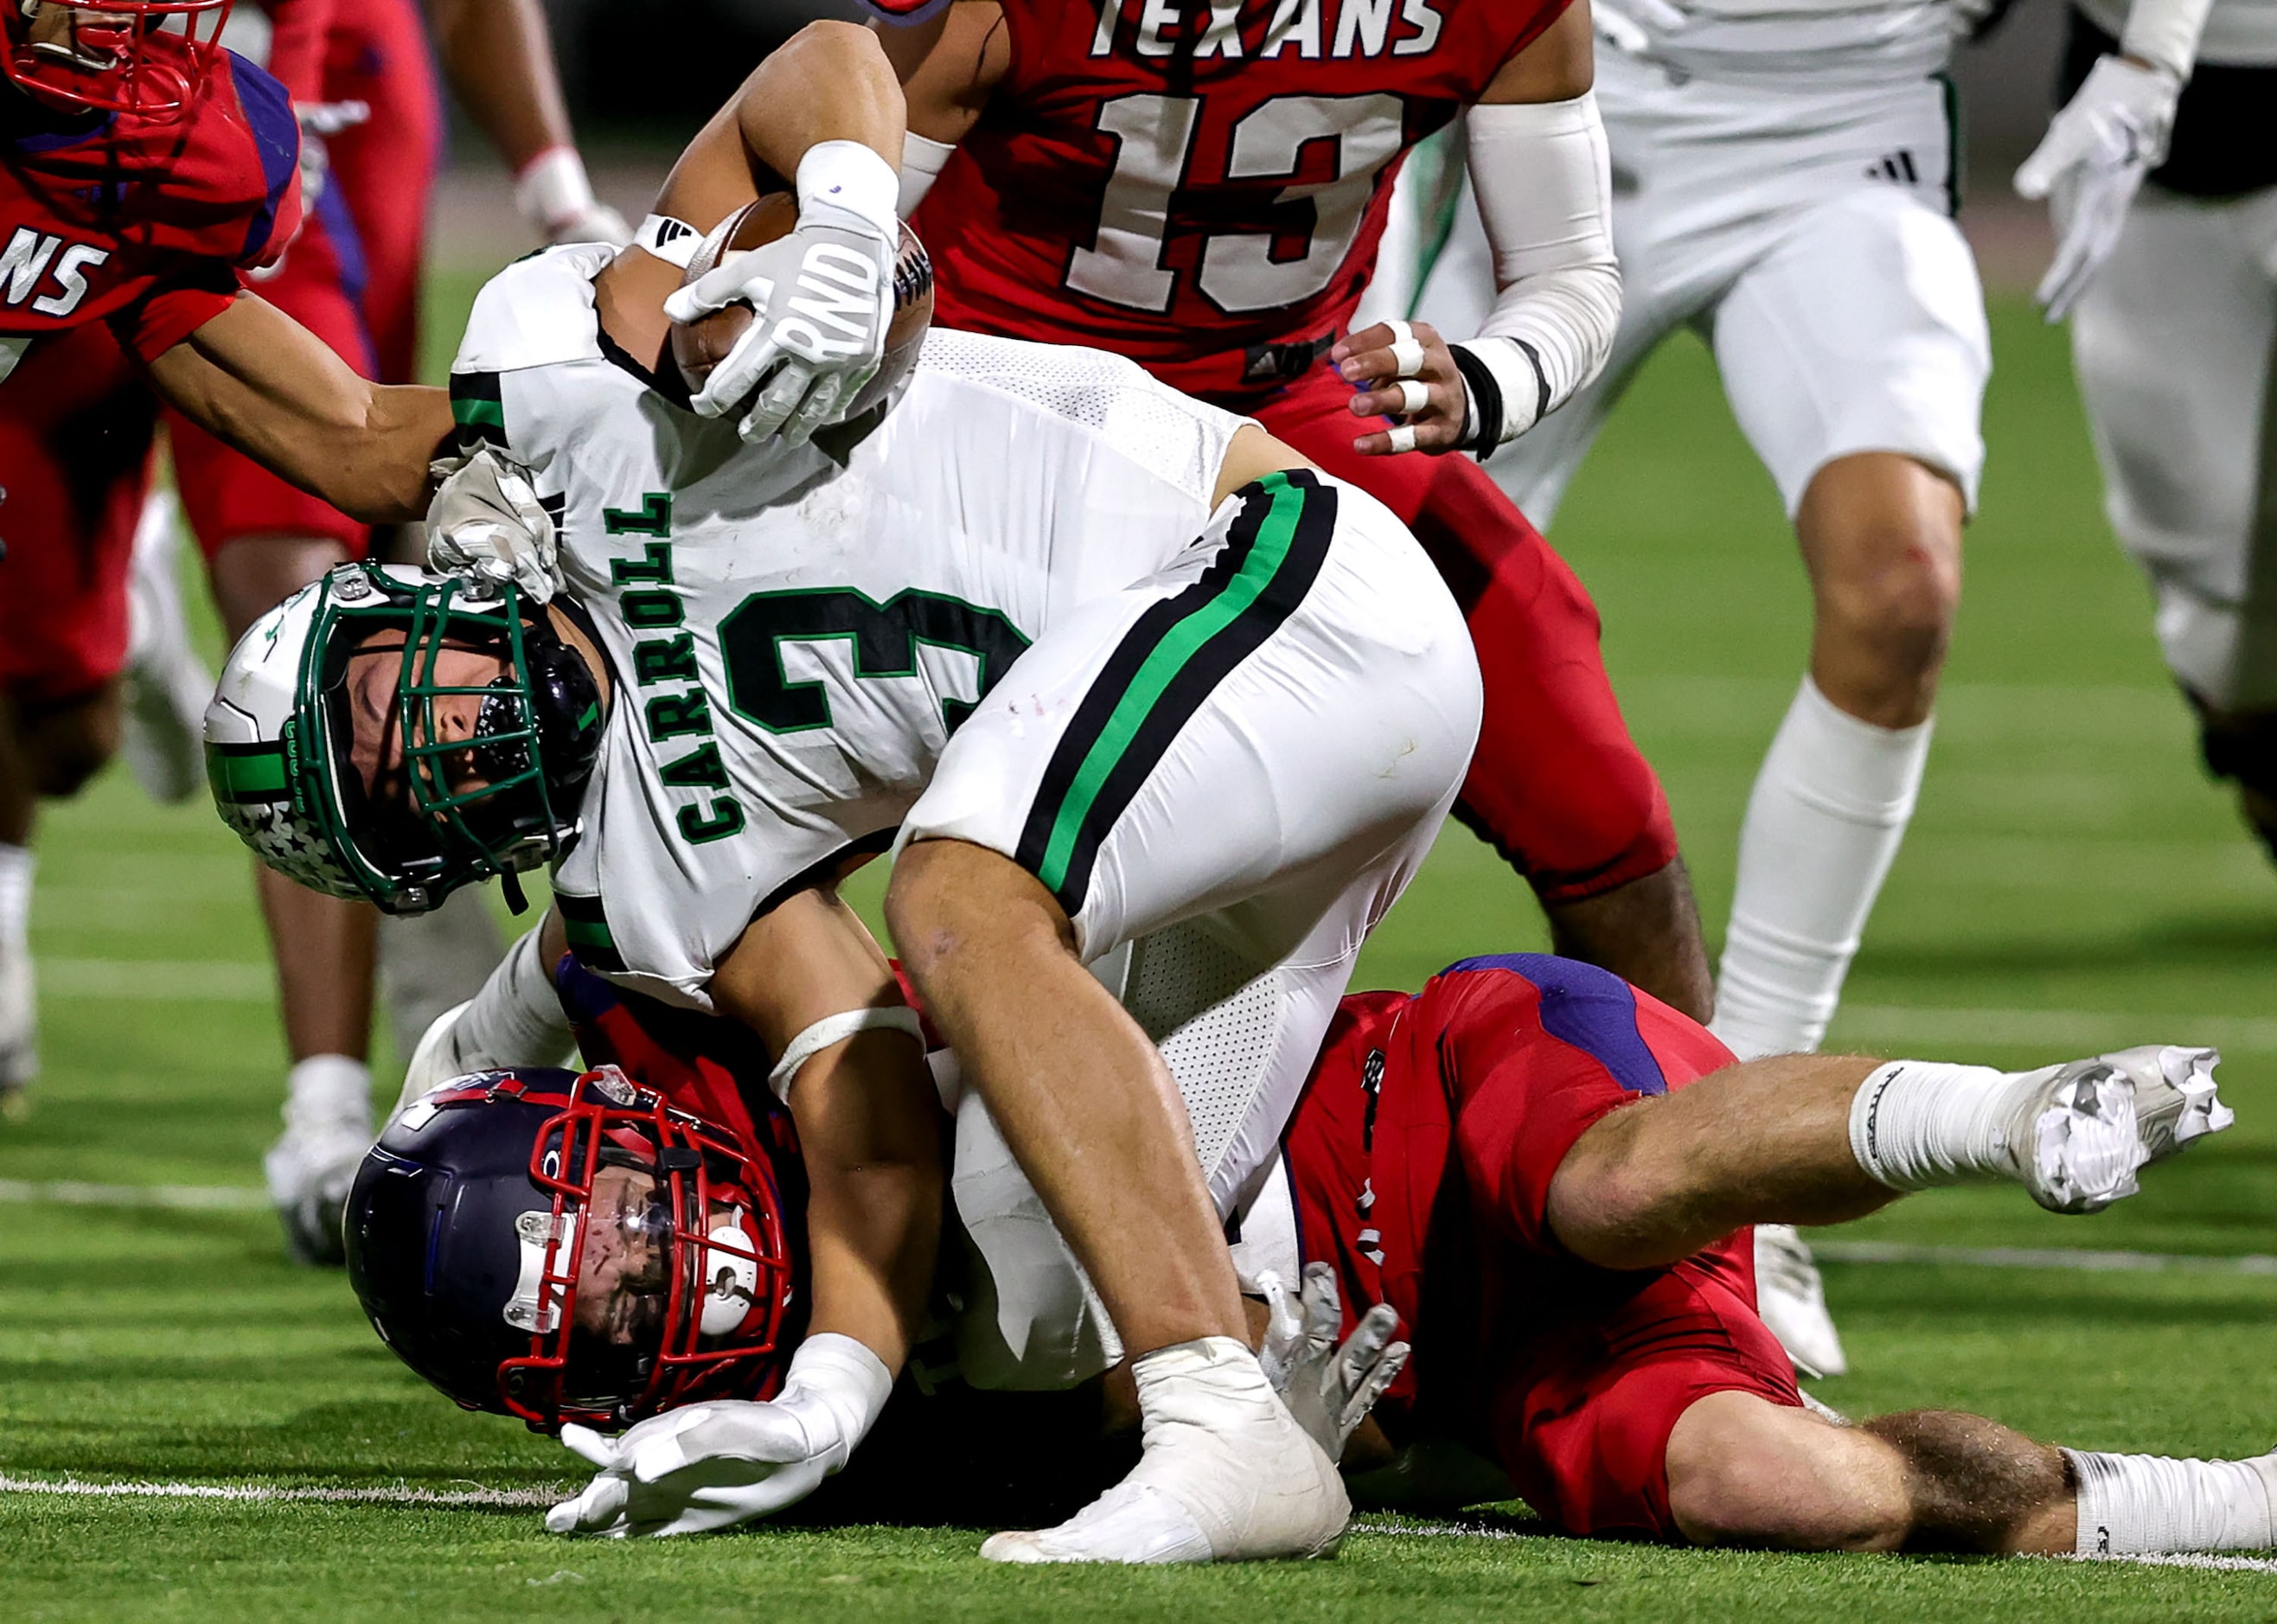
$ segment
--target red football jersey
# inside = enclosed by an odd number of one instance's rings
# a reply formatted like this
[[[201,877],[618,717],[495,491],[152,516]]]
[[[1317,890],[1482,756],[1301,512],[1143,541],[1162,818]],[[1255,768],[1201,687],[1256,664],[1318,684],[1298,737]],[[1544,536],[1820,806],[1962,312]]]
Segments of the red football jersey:
[[[937,322],[1005,336],[1093,346],[1127,355],[1173,385],[1204,397],[1237,397],[1276,386],[1306,369],[1344,328],[1371,273],[1401,155],[1478,98],[1503,65],[1557,18],[1567,0],[1237,0],[1230,5],[1167,0],[1002,0],[1010,65],[980,118],[914,217],[937,269]]]
[[[161,120],[124,113],[63,118],[27,97],[0,91],[0,376],[35,337],[100,319],[111,319],[121,341],[148,361],[224,309],[239,286],[236,271],[272,262],[290,241],[300,223],[297,126],[286,92],[273,78],[230,52],[218,51],[194,107]],[[145,49],[187,50],[175,34],[149,35]]]

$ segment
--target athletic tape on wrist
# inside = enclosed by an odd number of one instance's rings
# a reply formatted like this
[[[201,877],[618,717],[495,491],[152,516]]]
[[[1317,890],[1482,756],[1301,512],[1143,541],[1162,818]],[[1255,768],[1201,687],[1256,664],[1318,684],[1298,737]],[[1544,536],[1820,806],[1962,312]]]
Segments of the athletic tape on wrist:
[[[868,221],[889,242],[896,240],[899,217],[895,211],[901,181],[894,165],[866,145],[855,141],[837,140],[822,141],[809,149],[799,163],[795,185],[802,214],[818,204],[834,205]]]
[[[575,147],[557,144],[532,158],[516,173],[514,188],[517,208],[530,223],[547,232],[592,208],[596,200],[587,171]]]
[[[1466,425],[1461,448],[1475,451],[1481,459],[1501,445],[1504,422],[1504,408],[1500,384],[1491,368],[1462,342],[1450,346],[1451,356],[1466,388]]]
[[[821,1050],[867,1030],[889,1030],[905,1033],[923,1045],[924,1041],[921,1019],[913,1009],[902,1006],[872,1008],[840,1013],[820,1019],[796,1035],[767,1077],[770,1088],[786,1104],[792,1083],[803,1065]]]

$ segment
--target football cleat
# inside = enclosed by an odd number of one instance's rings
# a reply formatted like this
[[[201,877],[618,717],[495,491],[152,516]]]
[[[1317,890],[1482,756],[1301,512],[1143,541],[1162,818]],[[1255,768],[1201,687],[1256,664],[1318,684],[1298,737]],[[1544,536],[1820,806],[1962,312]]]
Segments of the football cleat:
[[[1161,1564],[1322,1558],[1335,1555],[1350,1518],[1350,1502],[1336,1468],[1268,1385],[1252,1358],[1255,1391],[1231,1391],[1187,1375],[1141,1380],[1145,1452],[1130,1475],[1067,1521],[1047,1530],[999,1533],[982,1544],[985,1559],[1024,1564],[1095,1562]],[[1207,1342],[1164,1350],[1150,1357],[1217,1362],[1222,1356]]]
[[[263,1157],[268,1192],[284,1226],[290,1253],[296,1262],[315,1266],[337,1266],[346,1262],[341,1220],[354,1178],[372,1141],[368,1068],[345,1056],[331,1055],[311,1057],[294,1065],[283,1115],[287,1131]]]
[[[1793,1225],[1757,1224],[1754,1230],[1754,1250],[1758,1313],[1802,1376],[1813,1378],[1838,1377],[1847,1373],[1847,1357],[1824,1300],[1823,1280],[1809,1247]]]
[[[179,507],[171,492],[156,492],[146,500],[134,538],[129,581],[129,656],[125,670],[122,752],[137,782],[152,799],[164,804],[181,803],[203,787],[202,731],[205,709],[214,692],[214,677],[192,651],[176,562],[179,546]]]
[[[36,1005],[32,957],[27,944],[0,940],[0,1117],[19,1121],[29,1110],[28,1086],[38,1071]]]
[[[2015,1171],[2039,1204],[2052,1211],[2071,1214],[2095,1212],[2137,1191],[2140,1168],[2176,1154],[2197,1139],[2232,1125],[2235,1113],[2219,1100],[2212,1071],[2220,1058],[2216,1049],[2152,1045],[2076,1061],[2027,1075],[2028,1084],[2007,1125],[2006,1141]]]

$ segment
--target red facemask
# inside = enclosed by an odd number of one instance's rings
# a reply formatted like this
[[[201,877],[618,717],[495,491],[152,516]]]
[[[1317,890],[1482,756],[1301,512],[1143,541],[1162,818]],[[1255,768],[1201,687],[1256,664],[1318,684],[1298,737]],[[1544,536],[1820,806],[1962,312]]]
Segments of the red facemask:
[[[28,95],[62,108],[132,113],[161,120],[194,106],[205,76],[220,58],[218,37],[233,0],[78,0],[67,5],[54,0],[0,0],[5,17],[5,51],[0,54],[0,72]]]

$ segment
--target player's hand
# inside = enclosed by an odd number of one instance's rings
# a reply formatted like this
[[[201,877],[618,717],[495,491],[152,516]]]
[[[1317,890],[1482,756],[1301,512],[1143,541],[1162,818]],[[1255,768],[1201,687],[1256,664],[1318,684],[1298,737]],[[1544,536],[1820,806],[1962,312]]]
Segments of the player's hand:
[[[2022,196],[2037,201],[2055,193],[2061,233],[2052,263],[2034,294],[2051,323],[2063,320],[2115,245],[2129,207],[2144,179],[2164,158],[2182,85],[2167,72],[2108,54],[2098,60],[2071,101],[2055,115],[2043,140],[2014,174],[2014,187]]]
[[[1257,1280],[1267,1300],[1268,1320],[1259,1359],[1273,1387],[1281,1392],[1293,1416],[1334,1461],[1339,1461],[1349,1437],[1407,1361],[1409,1345],[1393,1339],[1398,1315],[1389,1304],[1375,1304],[1340,1345],[1336,1339],[1342,1312],[1334,1272],[1325,1262],[1305,1265],[1299,1301],[1292,1303],[1278,1275],[1266,1273]]]
[[[631,241],[632,233],[620,211],[595,198],[586,168],[574,146],[562,145],[548,149],[525,164],[515,175],[514,192],[518,210],[551,245],[575,242],[605,242],[619,248]]]
[[[672,1411],[641,1422],[614,1440],[575,1424],[563,1427],[562,1442],[600,1469],[580,1496],[552,1506],[544,1521],[550,1532],[623,1537],[662,1536],[717,1530],[770,1514],[804,1498],[835,1468],[829,1460],[835,1438],[812,1437],[803,1415],[778,1403],[722,1401]]]
[[[689,324],[740,301],[751,306],[756,316],[689,402],[698,415],[716,417],[750,404],[738,429],[745,441],[757,442],[779,432],[788,444],[803,444],[817,430],[831,426],[879,368],[893,309],[892,275],[900,229],[893,211],[897,179],[881,157],[853,142],[832,141],[812,149],[800,165],[798,222],[786,237],[735,255],[666,300],[665,311],[674,323]],[[834,182],[833,165],[852,172]],[[826,154],[826,149],[853,149],[853,153]]]
[[[1348,337],[1329,350],[1329,358],[1347,381],[1363,388],[1349,403],[1355,417],[1392,416],[1395,426],[1355,438],[1354,448],[1364,454],[1383,455],[1414,450],[1442,452],[1456,448],[1464,439],[1468,404],[1465,384],[1446,342],[1430,324],[1379,323]]]
[[[583,1492],[548,1511],[545,1527],[553,1533],[644,1537],[712,1531],[771,1514],[801,1500],[842,1466],[884,1406],[892,1386],[891,1374],[873,1353],[851,1338],[824,1332],[807,1338],[795,1355],[782,1391],[773,1402],[724,1401],[697,1405],[647,1419],[613,1440],[575,1424],[563,1427],[562,1442],[600,1469]]]
[[[295,103],[293,110],[300,131],[299,170],[304,210],[313,209],[329,182],[328,139],[369,121],[370,109],[367,103],[356,100]]]
[[[489,446],[483,446],[461,463],[436,462],[430,470],[443,477],[427,512],[428,563],[433,569],[493,583],[512,583],[538,604],[547,603],[559,587],[558,542],[552,520],[541,505],[526,471]]]

